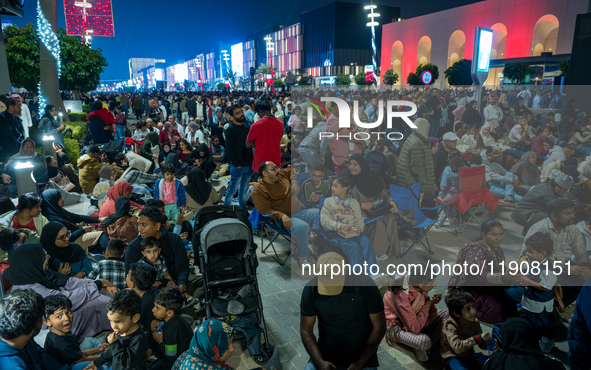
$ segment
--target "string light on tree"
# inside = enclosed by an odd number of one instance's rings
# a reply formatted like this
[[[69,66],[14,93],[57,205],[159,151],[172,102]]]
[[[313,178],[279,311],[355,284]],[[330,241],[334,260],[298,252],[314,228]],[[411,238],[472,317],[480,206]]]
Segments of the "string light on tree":
[[[367,16],[372,20],[365,25],[371,27],[372,57],[372,63],[374,71],[373,72],[374,79],[378,84],[377,71],[377,59],[378,53],[375,40],[376,38],[375,31],[375,27],[379,25],[379,24],[374,18],[380,17],[380,13],[374,13],[374,9],[378,7],[375,5],[368,5],[363,8],[367,10],[370,10],[370,14]]]
[[[60,46],[58,36],[54,33],[49,21],[45,18],[41,9],[40,1],[38,0],[37,7],[37,23],[38,31],[41,42],[45,45],[56,61],[58,78],[61,73]],[[44,114],[45,107],[47,103],[41,88],[41,83],[39,83],[39,114]]]

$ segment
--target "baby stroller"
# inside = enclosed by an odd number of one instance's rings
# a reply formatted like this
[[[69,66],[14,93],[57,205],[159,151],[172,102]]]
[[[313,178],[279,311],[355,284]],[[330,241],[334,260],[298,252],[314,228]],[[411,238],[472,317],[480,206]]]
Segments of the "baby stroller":
[[[269,343],[263,312],[263,307],[257,279],[256,270],[258,263],[256,255],[256,245],[253,241],[251,224],[248,220],[248,214],[238,206],[213,206],[201,208],[196,217],[195,230],[193,241],[194,255],[199,255],[199,264],[205,290],[206,317],[239,316],[229,324],[239,332],[246,333],[248,349],[255,362],[260,365],[265,365],[273,352],[273,348]],[[264,339],[261,345],[260,335],[261,330]]]

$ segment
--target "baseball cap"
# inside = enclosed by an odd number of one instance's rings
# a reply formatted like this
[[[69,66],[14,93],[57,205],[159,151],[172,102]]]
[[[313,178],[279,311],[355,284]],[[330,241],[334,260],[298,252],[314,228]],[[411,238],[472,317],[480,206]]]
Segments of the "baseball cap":
[[[457,135],[456,135],[452,132],[448,132],[443,135],[443,140],[446,141],[458,141],[459,139]]]
[[[345,282],[345,276],[343,267],[344,263],[344,258],[339,254],[335,252],[329,252],[320,256],[316,264],[317,270],[321,272],[318,276],[318,293],[322,295],[332,296],[340,294],[342,292]],[[332,265],[336,265],[340,268],[337,271],[336,266],[333,270]],[[334,272],[339,272],[339,274],[331,275]]]

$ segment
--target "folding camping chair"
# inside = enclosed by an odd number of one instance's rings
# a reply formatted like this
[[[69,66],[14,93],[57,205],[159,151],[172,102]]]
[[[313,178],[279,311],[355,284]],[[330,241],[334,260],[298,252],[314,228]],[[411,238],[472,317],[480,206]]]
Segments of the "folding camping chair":
[[[439,228],[442,222],[448,219],[455,229],[457,234],[461,233],[473,218],[481,225],[481,222],[475,214],[484,206],[484,219],[486,219],[487,209],[494,210],[499,202],[485,185],[485,176],[486,170],[484,166],[468,167],[459,169],[459,195],[453,203],[448,203],[440,200],[436,200],[443,206],[442,211],[446,215],[437,223],[436,227]],[[457,206],[459,215],[458,220],[458,226],[450,215],[452,205]],[[462,216],[467,213],[467,218],[463,223]]]
[[[274,252],[274,256],[271,256],[282,266],[284,266],[286,262],[291,256],[292,252],[291,243],[291,231],[280,225],[279,221],[275,220],[274,215],[261,215],[261,221],[259,226],[261,234],[261,249],[264,254],[270,246]],[[289,250],[286,252],[287,256],[281,261],[278,255],[277,250],[274,244],[275,240],[280,236],[289,242],[290,246]],[[265,248],[264,244],[265,234],[267,235],[269,242]],[[273,237],[269,236],[271,231],[274,233]]]
[[[411,245],[406,251],[401,251],[403,256],[411,250],[416,244],[420,244],[429,254],[433,254],[427,235],[428,232],[437,221],[426,217],[421,210],[431,210],[440,208],[442,206],[430,208],[419,208],[419,198],[421,191],[421,183],[416,183],[409,188],[394,185],[390,185],[390,194],[394,202],[396,202],[399,211],[410,210],[414,210],[414,216],[417,222],[415,226],[398,221],[398,225],[403,229],[409,229],[414,237],[413,243]]]

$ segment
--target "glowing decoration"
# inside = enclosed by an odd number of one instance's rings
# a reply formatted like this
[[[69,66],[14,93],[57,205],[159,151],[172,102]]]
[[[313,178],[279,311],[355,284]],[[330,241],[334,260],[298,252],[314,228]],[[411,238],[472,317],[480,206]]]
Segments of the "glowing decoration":
[[[375,19],[381,15],[378,13],[374,13],[374,9],[378,7],[375,5],[368,5],[363,8],[370,11],[367,17],[372,20],[365,25],[371,28],[371,32],[372,54],[372,64],[374,68],[373,71],[377,71],[377,64],[378,54],[377,50],[376,43],[375,27],[379,26],[379,23],[375,21],[374,17]],[[373,74],[376,84],[378,83],[377,74]]]
[[[66,21],[67,35],[102,37],[114,37],[114,27],[112,5],[112,0],[64,0],[64,8]]]
[[[61,72],[60,47],[58,37],[53,31],[51,24],[44,16],[40,5],[40,1],[38,1],[37,8],[37,24],[39,36],[41,41],[47,48],[56,61],[58,78],[59,78]],[[43,95],[40,81],[39,84],[39,114],[43,115],[47,101]]]

